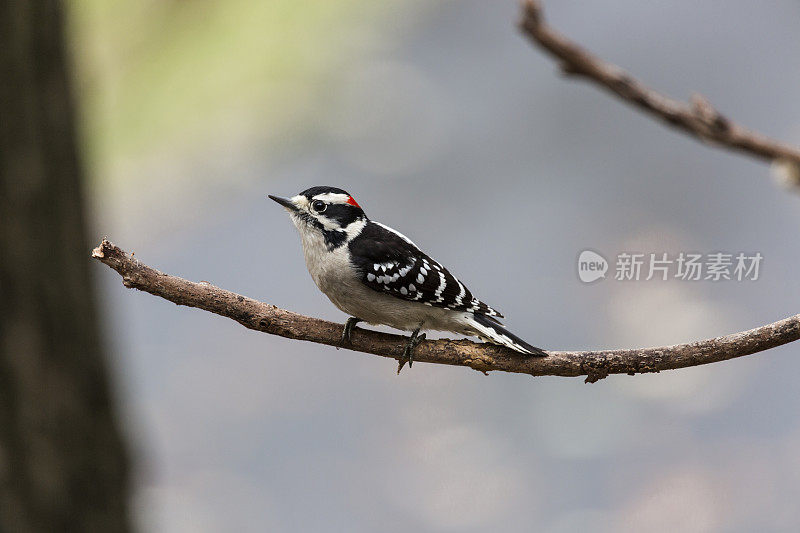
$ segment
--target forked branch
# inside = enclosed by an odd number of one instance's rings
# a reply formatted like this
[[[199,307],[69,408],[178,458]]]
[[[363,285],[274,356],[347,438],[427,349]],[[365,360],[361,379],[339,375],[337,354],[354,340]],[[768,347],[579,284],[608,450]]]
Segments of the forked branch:
[[[800,148],[775,140],[735,123],[718,112],[707,99],[698,94],[693,95],[689,103],[674,100],[648,87],[618,66],[604,61],[560,33],[545,22],[540,3],[536,0],[525,0],[520,27],[527,36],[559,61],[561,69],[565,74],[580,76],[606,89],[625,102],[637,107],[646,113],[700,140],[766,160],[792,164],[795,169],[800,168]]]
[[[730,359],[762,351],[800,339],[800,314],[748,331],[692,343],[642,349],[589,351],[548,351],[549,357],[526,357],[503,347],[466,340],[426,340],[416,347],[414,361],[469,367],[482,372],[501,371],[541,376],[547,375],[569,377],[586,376],[586,382],[594,382],[611,374],[633,374],[666,370],[706,364]],[[233,293],[204,282],[199,283],[162,273],[133,258],[106,239],[92,252],[92,256],[119,273],[125,286],[148,292],[177,304],[202,309],[235,320],[247,328],[292,339],[303,340],[331,346],[340,346],[343,325],[301,315]],[[342,347],[356,351],[397,359],[402,355],[406,337],[386,333],[354,328],[350,343]]]

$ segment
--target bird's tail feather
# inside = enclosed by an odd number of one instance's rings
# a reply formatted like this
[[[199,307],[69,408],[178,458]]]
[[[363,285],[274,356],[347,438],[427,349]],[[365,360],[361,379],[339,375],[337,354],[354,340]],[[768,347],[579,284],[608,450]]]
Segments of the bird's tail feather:
[[[531,345],[506,329],[498,322],[491,317],[483,314],[475,313],[470,323],[480,337],[489,342],[502,345],[524,354],[535,356],[547,356],[546,352],[538,348]]]

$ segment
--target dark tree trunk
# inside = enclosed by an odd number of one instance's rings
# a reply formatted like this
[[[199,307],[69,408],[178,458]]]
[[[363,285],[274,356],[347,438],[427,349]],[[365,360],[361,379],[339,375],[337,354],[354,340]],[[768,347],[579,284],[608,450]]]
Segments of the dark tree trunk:
[[[99,333],[90,265],[80,167],[76,149],[75,129],[65,48],[63,11],[60,2],[41,0],[0,0],[0,532],[76,531],[127,531],[127,459],[111,405],[104,350]]]

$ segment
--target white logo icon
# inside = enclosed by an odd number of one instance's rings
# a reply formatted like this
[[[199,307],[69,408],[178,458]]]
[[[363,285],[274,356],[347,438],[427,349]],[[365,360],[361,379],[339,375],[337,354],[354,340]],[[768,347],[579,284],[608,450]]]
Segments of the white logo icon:
[[[593,251],[589,250],[585,250],[580,253],[578,260],[578,274],[581,281],[585,283],[590,283],[604,277],[608,269],[608,263],[604,257]]]

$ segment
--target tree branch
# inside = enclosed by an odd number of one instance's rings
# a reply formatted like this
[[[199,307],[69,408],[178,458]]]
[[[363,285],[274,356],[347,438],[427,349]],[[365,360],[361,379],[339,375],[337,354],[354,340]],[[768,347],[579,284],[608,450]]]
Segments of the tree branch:
[[[578,45],[545,23],[540,3],[536,0],[526,0],[523,4],[523,15],[519,24],[521,29],[534,42],[542,47],[559,61],[561,69],[565,74],[581,76],[601,86],[626,102],[700,140],[766,160],[788,162],[800,169],[800,148],[770,138],[732,122],[717,111],[706,98],[698,94],[693,95],[690,103],[681,102],[670,98],[646,86],[618,66],[604,61]]]
[[[762,351],[800,339],[800,314],[776,322],[744,332],[687,344],[642,349],[591,351],[550,351],[548,357],[527,357],[500,346],[472,342],[468,340],[426,340],[417,346],[414,357],[416,361],[469,367],[482,372],[501,371],[528,374],[534,376],[587,376],[586,382],[594,382],[611,374],[633,374],[681,368],[726,360]],[[139,289],[178,304],[201,309],[235,320],[247,328],[292,339],[302,340],[340,347],[343,325],[301,315],[227,291],[204,282],[197,283],[163,273],[141,263],[107,240],[103,240],[91,255],[119,273],[126,287]],[[397,359],[402,355],[407,337],[357,328],[353,329],[351,343],[343,347],[356,351]]]

